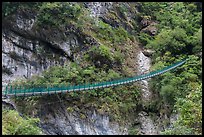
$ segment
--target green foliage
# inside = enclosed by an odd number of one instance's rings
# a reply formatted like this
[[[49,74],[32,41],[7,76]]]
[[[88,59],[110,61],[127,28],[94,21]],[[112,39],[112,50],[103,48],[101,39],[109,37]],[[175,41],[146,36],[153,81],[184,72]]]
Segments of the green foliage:
[[[199,56],[201,55],[202,47],[201,31],[202,32],[201,26],[202,18],[200,8],[196,3],[191,2],[187,3],[181,2],[173,2],[169,3],[165,2],[159,3],[150,3],[146,2],[141,4],[141,8],[142,14],[140,15],[144,18],[146,16],[150,16],[149,19],[158,21],[158,34],[154,36],[149,35],[141,32],[139,35],[139,41],[147,47],[145,48],[150,48],[157,52],[153,53],[152,70],[156,70],[172,64],[172,63],[187,57],[188,61],[183,65],[175,70],[164,74],[154,78],[150,83],[151,89],[155,92],[159,94],[161,98],[160,102],[170,105],[169,111],[172,111],[174,105],[178,102],[176,98],[184,98],[194,90],[198,87],[202,80],[202,64],[202,60]],[[185,124],[177,123],[174,129],[170,130],[168,134],[196,134],[198,133],[193,133],[193,129]],[[183,115],[188,116],[187,111]],[[163,107],[158,105],[156,107],[158,108]],[[176,130],[177,127],[180,130]]]
[[[19,3],[15,2],[16,3],[12,2],[3,2],[2,5],[2,16],[5,17],[12,14],[13,13],[18,9],[19,5]]]
[[[114,70],[110,69],[108,72],[108,73],[107,79],[114,80],[112,79],[116,79],[120,77],[119,73],[115,72]]]
[[[166,129],[165,131],[161,132],[161,135],[192,135],[192,129],[187,128],[186,126],[182,126],[177,123],[175,123],[173,128],[171,129]]]
[[[139,131],[137,128],[133,127],[128,130],[128,135],[138,135]]]
[[[111,26],[102,21],[99,21],[98,23],[98,27],[96,27],[96,37],[100,39],[101,40],[105,41],[109,41],[112,42],[114,37],[114,34],[112,29]]]
[[[173,29],[176,27],[180,27],[185,29],[188,33],[193,33],[194,30],[195,32],[195,28],[199,28],[199,25],[201,25],[200,20],[201,22],[201,12],[196,11],[192,11],[192,9],[189,9],[189,5],[194,5],[194,6],[196,5],[191,3],[185,6],[183,2],[175,2],[170,4],[167,6],[159,11],[160,12],[156,12],[155,15],[157,20],[160,21],[160,27],[167,26]]]
[[[160,3],[156,2],[140,2],[140,11],[144,17],[145,15],[148,16],[146,15],[151,16],[154,20],[156,17],[156,13],[161,12],[167,7],[169,7],[170,3],[164,2],[158,2]]]
[[[19,116],[18,112],[17,112],[13,110],[5,111],[5,109],[2,113],[2,127],[3,135],[38,135],[42,134],[42,132],[39,127],[36,126],[36,123],[39,122],[39,119],[35,118],[30,118],[26,117],[26,119],[23,118]]]
[[[178,120],[173,124],[173,128],[166,130],[161,134],[172,135],[190,135],[194,134],[197,135],[201,135],[202,133],[202,85],[203,84],[199,85],[197,89],[192,90],[186,97],[182,98],[177,98],[177,101],[175,105],[176,111],[178,112],[179,116]]]
[[[112,64],[116,62],[116,63],[120,63],[120,64],[124,61],[123,58],[124,58],[122,53],[119,51],[114,51],[113,48],[111,48],[105,45],[100,45],[99,47],[95,46],[90,49],[89,52],[88,60],[91,60],[97,62],[95,61],[100,61],[101,63],[100,67],[102,67],[106,69],[106,70],[110,68],[111,68]]]
[[[141,3],[141,11],[142,11],[144,15],[150,15],[152,19],[155,19],[159,22],[158,29],[159,34],[154,37],[148,38],[150,37],[140,32],[140,38],[139,36],[140,41],[148,47],[154,49],[159,54],[156,56],[160,56],[167,51],[170,51],[173,56],[183,54],[191,54],[201,50],[200,38],[201,34],[201,13],[203,13],[198,10],[195,10],[198,5],[194,3],[188,3],[186,4],[182,2],[175,2],[169,3],[165,2],[159,3],[149,3],[143,2],[145,3]],[[194,7],[192,9],[188,8],[190,7]]]
[[[103,41],[107,41],[113,43],[115,45],[119,44],[120,43],[122,44],[123,43],[127,40],[129,36],[128,37],[128,33],[123,27],[113,28],[108,24],[100,20],[99,21],[98,26],[95,27],[95,30],[96,34],[95,32],[96,37]]]
[[[86,75],[91,76],[92,73],[93,75],[94,71],[94,67],[90,67],[87,69],[83,70],[83,74]]]
[[[119,7],[118,7],[121,13],[123,13],[127,12],[127,7],[126,9],[125,5],[119,5]]]
[[[202,74],[202,63],[198,56],[193,55],[189,55],[188,58],[187,62],[185,64],[178,68],[173,72],[168,72],[156,78],[153,78],[153,81],[151,81],[151,88],[160,93],[161,99],[165,104],[169,104],[170,106],[170,110],[174,109],[173,107],[175,104],[177,112],[181,115],[178,121],[175,123],[173,128],[169,129],[162,133],[163,134],[179,135],[184,134],[201,134],[202,129],[201,128],[201,123],[202,125],[201,118],[201,109],[202,111],[201,102],[201,86],[199,86],[201,82]],[[176,59],[170,55],[167,51],[164,55],[164,57],[160,57],[156,58],[156,63],[158,60],[158,63],[154,64],[152,69],[155,70],[159,68],[161,68],[161,66],[168,66],[170,61],[172,61]],[[161,62],[162,59],[166,60],[166,62]],[[193,99],[196,98],[196,100]]]
[[[196,81],[197,81],[197,82],[201,80],[202,74],[202,60],[198,57],[194,55],[190,55],[189,57],[188,55],[188,60],[182,67],[181,65],[181,69],[183,69],[183,73],[182,71],[181,76],[182,77],[186,78],[186,82],[189,78],[189,82],[192,76],[193,79],[191,80]],[[197,77],[196,79],[194,78]],[[185,75],[186,74],[188,75]],[[196,75],[198,76],[195,76]]]
[[[80,14],[78,18],[78,21],[77,19],[75,23],[74,23],[76,27],[80,29],[82,31],[86,31],[84,32],[89,31],[90,31],[89,28],[93,28],[97,25],[95,25],[95,22],[94,17],[93,19],[90,15],[90,12],[86,9],[82,7],[80,7],[81,9],[81,13],[82,13],[84,14]]]
[[[174,93],[177,92],[173,86],[171,85],[166,85],[161,87],[160,95],[163,97],[165,97],[163,98],[169,102],[174,100],[171,100],[175,98],[175,97]]]
[[[82,11],[80,6],[76,3],[66,2],[25,2],[3,2],[2,8],[3,8],[2,16],[5,17],[12,15],[14,13],[19,10],[19,11],[23,11],[25,9],[33,10],[31,11],[37,13],[37,25],[42,27],[57,27],[62,26],[66,24],[68,24],[73,21],[76,22],[78,19]]]
[[[115,51],[114,53],[114,57],[115,61],[122,64],[124,61],[124,55],[119,51]]]
[[[75,110],[71,107],[68,107],[67,110],[69,113],[73,112]]]
[[[122,115],[127,115],[133,112],[138,102],[139,95],[139,91],[136,86],[129,85],[127,86],[120,86],[113,88],[107,88],[94,90],[90,90],[85,92],[72,92],[65,94],[66,98],[69,98],[75,102],[69,103],[70,107],[67,108],[67,111],[70,112],[74,111],[71,106],[77,104],[78,106],[86,104],[86,106],[92,106],[96,107],[96,109],[102,113],[108,112],[109,114],[113,113],[115,120],[128,119],[128,117],[122,117]],[[68,66],[58,66],[52,67],[47,70],[43,72],[42,76],[33,76],[30,80],[24,81],[20,81],[17,83],[22,85],[21,86],[27,85],[28,86],[37,87],[42,85],[47,86],[58,86],[70,84],[75,85],[79,84],[92,83],[102,82],[109,81],[121,78],[121,75],[117,72],[111,69],[107,71],[93,67],[94,66],[88,66],[84,68],[81,67],[75,63],[72,63]],[[30,100],[29,101],[27,97],[26,103],[28,108],[32,106],[36,106],[35,104],[39,102],[37,101]],[[24,106],[23,111],[27,111]],[[19,102],[23,100],[15,100]]]
[[[39,7],[39,13],[37,19],[37,20],[40,25],[47,24],[45,25],[56,26],[54,27],[63,25],[70,22],[70,20],[72,20],[76,21],[78,18],[81,12],[81,9],[79,5],[75,3],[75,4],[67,2],[45,2],[40,6]]]
[[[158,92],[164,102],[171,105],[171,109],[176,102],[176,98],[179,97],[184,97],[188,94],[199,85],[202,72],[201,69],[201,63],[199,60],[199,58],[193,55],[192,55],[188,57],[188,61],[183,65],[175,70],[174,72],[170,72],[164,73],[164,74],[154,78],[153,79],[150,83],[150,86],[153,91]],[[157,58],[157,62],[158,61],[152,68],[153,70],[157,70],[169,65],[171,65],[167,62],[160,62],[161,58]],[[168,59],[167,57],[164,58]]]
[[[202,52],[202,28],[200,28],[191,38],[190,44],[191,43],[193,45],[195,45],[192,50],[194,54],[195,53],[199,53]]]
[[[99,54],[103,57],[110,60],[113,60],[113,54],[111,53],[111,49],[108,47],[104,45],[101,45],[96,49],[95,50],[96,53],[97,51],[96,55],[98,53]],[[93,47],[95,48],[97,47]]]
[[[151,36],[147,34],[142,32],[143,33],[140,33],[138,37],[140,42],[145,46],[149,43],[151,43],[149,42],[153,39],[152,38]]]
[[[156,77],[152,78],[151,83],[151,89],[160,95],[159,101],[155,101],[154,106],[159,109],[164,104],[170,104],[171,109],[175,105],[180,115],[180,119],[171,131],[166,131],[166,134],[201,134],[201,95],[201,89],[197,90],[201,82],[202,76],[202,59],[197,56],[202,52],[202,17],[201,19],[202,8],[197,3],[169,2],[150,2],[140,2],[139,12],[141,12],[135,20],[139,22],[141,18],[147,18],[158,21],[158,35],[154,36],[141,32],[138,37],[141,43],[147,48],[151,48],[157,52],[153,56],[153,62],[152,70],[156,70],[169,65],[187,56],[190,59],[183,65],[175,70]],[[111,69],[111,65],[117,62],[122,63],[124,59],[123,54],[118,48],[118,45],[126,46],[127,39],[133,39],[123,27],[113,28],[108,24],[100,20],[98,24],[94,24],[94,19],[89,16],[89,12],[81,7],[77,3],[59,2],[33,3],[20,3],[4,2],[2,14],[5,17],[13,14],[19,9],[27,7],[35,7],[37,10],[37,21],[40,25],[57,27],[63,25],[73,24],[81,31],[92,36],[100,43],[100,47],[92,47],[88,53],[83,57],[88,61],[96,61],[100,60],[100,67],[88,66],[83,68],[75,63],[70,63],[69,67],[65,66],[61,66],[53,67],[44,72],[41,76],[35,76],[29,80],[17,82],[14,84],[28,87],[74,85],[88,83],[107,81],[114,79],[120,78],[121,74]],[[66,94],[66,96],[74,101],[84,106],[84,104],[97,107],[102,112],[107,112],[116,114],[114,119],[118,119],[121,115],[125,118],[134,111],[139,102],[139,91],[136,86],[128,85],[102,89],[92,90],[83,94],[83,92],[71,93]],[[123,16],[126,17],[127,8],[124,6],[120,6],[119,9]],[[137,134],[135,128],[130,130],[130,134]],[[73,108],[69,107],[67,111],[72,112]],[[8,133],[5,128],[3,133]]]
[[[178,98],[175,106],[177,110],[180,115],[179,120],[180,125],[184,125],[188,127],[189,128],[193,129],[194,134],[202,134],[202,84],[197,87],[197,88],[193,90],[184,98]]]
[[[57,86],[68,85],[73,85],[82,84],[100,81],[107,81],[119,78],[120,76],[121,78],[120,74],[115,71],[111,69],[110,69],[106,72],[102,70],[98,69],[97,69],[93,66],[87,66],[86,68],[82,68],[78,65],[75,63],[70,63],[70,65],[68,66],[54,66],[50,68],[43,72],[41,76],[32,76],[32,78],[27,80],[20,79],[17,81],[13,82],[13,86],[29,87],[44,87]]]
[[[118,43],[122,43],[127,40],[128,36],[128,34],[126,30],[122,27],[118,27],[120,28],[116,28],[114,31],[114,42]]]
[[[168,51],[173,55],[178,55],[184,52],[185,52],[187,45],[189,44],[187,40],[187,35],[184,29],[178,28],[173,29],[175,30],[165,30],[165,29],[160,32],[156,37],[155,35],[155,40],[152,41],[147,44],[147,47],[152,48],[160,55]],[[190,52],[192,51],[187,51]]]
[[[40,4],[41,6],[41,3],[35,2],[3,2],[2,5],[2,17],[6,17],[12,15],[12,14],[17,12],[18,10],[29,9],[29,10],[37,8]]]

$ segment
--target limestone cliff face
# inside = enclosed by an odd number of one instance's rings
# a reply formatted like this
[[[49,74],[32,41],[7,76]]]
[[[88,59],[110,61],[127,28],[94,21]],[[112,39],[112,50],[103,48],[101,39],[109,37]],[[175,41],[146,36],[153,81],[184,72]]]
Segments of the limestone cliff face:
[[[17,13],[7,19],[3,20],[2,27],[2,83],[4,85],[18,79],[27,78],[41,73],[45,70],[52,66],[59,65],[69,65],[70,62],[80,63],[82,54],[89,48],[86,45],[96,46],[100,44],[95,38],[78,30],[77,28],[71,25],[65,26],[62,30],[42,28],[38,28],[36,25],[36,13],[31,11],[18,11]],[[56,134],[60,135],[75,134],[120,134],[128,134],[127,130],[128,126],[122,127],[116,122],[110,121],[110,116],[103,114],[98,114],[97,111],[92,109],[84,111],[82,116],[75,110],[72,112],[67,112],[67,106],[60,104],[43,106],[39,111],[39,117],[41,121],[40,125],[45,134]],[[134,33],[136,27],[140,28],[140,26],[137,22],[142,19],[137,19],[137,3],[119,3],[107,2],[103,3],[99,2],[89,2],[87,3],[83,3],[87,10],[90,10],[90,16],[96,19],[96,23],[100,19],[109,24],[114,28],[120,26],[126,29],[130,33]],[[138,75],[145,72],[148,72],[150,67],[150,59],[145,56],[141,51],[134,51],[134,48],[131,52],[132,57],[128,63],[132,65],[131,69],[136,71]],[[140,127],[139,127],[141,134],[157,134],[157,133],[151,119],[147,117],[147,113],[143,111],[134,117],[138,119]],[[151,93],[149,90],[147,81],[141,82],[144,97],[144,101],[149,101],[151,97]],[[126,50],[124,45],[124,53]],[[143,25],[141,28],[144,31]]]
[[[42,106],[41,108],[41,112],[40,116],[41,122],[40,127],[42,128],[44,133],[48,135],[119,135],[117,134],[122,135],[128,134],[128,132],[127,127],[122,127],[116,122],[110,120],[110,116],[105,114],[101,114],[96,111],[96,110],[92,109],[88,109],[81,111],[80,108],[75,108],[71,110],[67,110],[67,106],[62,103],[58,104],[59,103],[54,103],[56,104]]]
[[[67,64],[71,61],[80,62],[80,54],[84,51],[83,42],[89,43],[89,44],[98,42],[88,36],[84,36],[84,34],[80,34],[76,29],[71,26],[69,26],[62,31],[54,29],[50,30],[42,28],[40,29],[36,29],[36,19],[35,21],[36,14],[26,11],[19,11],[11,17],[3,20],[2,25],[3,32],[2,33],[2,75],[3,73],[2,82],[3,85],[8,84],[13,81],[20,78],[29,78],[33,75],[36,75],[47,69],[51,66],[58,65],[63,65]],[[76,49],[80,49],[77,51],[76,53]]]
[[[39,28],[36,22],[37,13],[34,11],[25,10],[21,10],[9,17],[2,19],[2,67],[3,71],[2,84],[7,84],[17,79],[22,78],[30,78],[33,74],[38,74],[45,70],[51,66],[56,65],[62,65],[69,64],[70,61],[77,62],[79,63],[81,58],[80,58],[82,53],[87,50],[87,45],[100,45],[97,40],[93,37],[86,34],[82,32],[73,25],[68,25],[60,30],[52,28]],[[114,27],[123,26],[127,31],[132,31],[134,22],[129,19],[137,12],[136,8],[136,4],[122,3],[117,3],[107,2],[103,3],[99,2],[89,2],[87,3],[83,3],[86,8],[90,11],[90,16],[96,20],[100,19]],[[128,16],[124,16],[122,13],[121,7],[124,7],[130,10],[124,12]],[[129,8],[132,4],[133,8]]]
[[[70,62],[80,63],[81,58],[80,57],[83,52],[86,51],[85,43],[89,45],[99,45],[97,41],[92,37],[81,32],[73,26],[67,26],[62,30],[39,28],[36,27],[36,18],[37,14],[34,12],[26,10],[27,11],[19,11],[10,17],[3,20],[2,35],[2,85],[6,85],[16,80],[23,79],[27,79],[34,75],[37,75],[41,73],[45,70],[52,66],[59,65],[69,65]],[[45,135],[46,134],[59,134],[63,135],[74,134],[120,134],[127,134],[127,129],[120,129],[118,123],[112,122],[109,121],[109,115],[102,115],[98,114],[95,110],[91,111],[84,111],[86,114],[86,118],[82,118],[78,112],[67,112],[67,107],[57,103],[57,106],[50,105],[45,107],[40,110],[38,110],[41,115],[37,116],[41,119],[40,125]],[[91,15],[95,16],[101,15],[105,12],[107,12],[106,4],[99,3],[99,5],[102,5],[101,9],[97,9],[95,3],[88,3],[88,7],[91,11]]]

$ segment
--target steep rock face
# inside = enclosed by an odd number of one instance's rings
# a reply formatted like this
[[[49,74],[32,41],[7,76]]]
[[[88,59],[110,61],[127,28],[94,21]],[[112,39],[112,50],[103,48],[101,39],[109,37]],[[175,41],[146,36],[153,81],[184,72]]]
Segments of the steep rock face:
[[[137,10],[138,3],[133,3],[125,2],[127,3],[114,2],[109,5],[113,5],[108,7],[108,12],[103,12],[106,14],[101,14],[104,16],[99,16],[100,19],[104,21],[104,22],[109,24],[113,27],[122,27],[130,33],[131,33],[138,30],[135,29],[138,27],[137,20],[138,8]]]
[[[151,120],[153,119],[148,115],[149,114],[143,111],[141,111],[138,115],[138,121],[140,121],[141,125],[140,127],[141,131],[140,129],[141,134],[150,135],[158,135],[159,132],[157,131],[159,131],[157,126],[155,122],[156,121]]]
[[[115,27],[121,27],[121,26],[126,29],[129,33],[131,33],[135,30],[140,28],[141,30],[140,31],[154,35],[157,33],[156,22],[154,22],[148,19],[139,19],[139,17],[137,17],[138,11],[138,3],[130,3],[126,2],[128,3],[112,3],[112,6],[107,9],[109,10],[101,10],[107,12],[102,12],[102,14],[98,14],[101,12],[95,12],[97,17],[98,17],[105,22],[109,24],[114,28]],[[135,120],[139,122],[139,127],[136,128],[139,130],[139,134],[152,135],[159,134],[160,128],[159,130],[158,124],[160,120],[159,116],[155,116],[157,120],[154,120],[153,118],[146,109],[146,104],[151,103],[152,97],[152,93],[149,88],[149,79],[145,80],[143,80],[137,83],[140,85],[141,89],[141,98],[142,102],[144,102],[142,106],[144,110],[140,111],[135,117],[137,119]],[[130,64],[134,64],[132,67],[136,69],[137,75],[139,75],[150,72],[149,71],[151,66],[151,59],[150,57],[153,52],[154,51],[145,50],[136,48],[138,50],[133,52],[133,53],[135,57],[132,57],[131,60],[135,60],[136,64],[135,64],[130,61],[127,62]],[[98,3],[95,4],[100,8],[98,9],[104,8]],[[140,24],[135,23],[140,21]]]
[[[37,14],[35,11],[23,10],[19,11],[10,17],[2,20],[3,31],[2,34],[2,47],[3,51],[2,58],[3,80],[3,85],[11,82],[18,78],[29,78],[34,74],[38,74],[51,66],[56,65],[62,65],[67,64],[71,61],[79,63],[82,57],[83,52],[90,46],[86,46],[87,44],[92,46],[96,46],[100,45],[95,38],[83,33],[79,30],[73,25],[69,25],[64,28],[60,30],[52,28],[48,28],[44,27],[40,28],[36,23],[36,18]],[[91,16],[97,19],[100,18],[109,22],[113,18],[108,18],[110,13],[112,14],[113,10],[117,10],[116,15],[119,21],[119,24],[123,25],[124,19],[121,18],[118,12],[118,7],[120,7],[120,3],[113,3],[118,6],[113,6],[112,2],[103,3],[97,2],[90,2],[88,3],[84,3],[91,12]],[[129,10],[126,14],[129,19],[132,15]],[[125,26],[131,26],[131,24],[126,21]],[[125,7],[130,7],[129,4],[124,3]]]
[[[153,23],[148,24],[148,26],[147,26],[141,30],[141,31],[153,36],[158,32],[156,31],[158,31],[156,27],[157,23],[155,22],[151,22]]]
[[[26,11],[19,11],[8,19],[3,20],[2,45],[2,75],[2,84],[6,85],[16,80],[25,78],[27,79],[34,75],[40,74],[45,70],[52,66],[57,65],[69,65],[70,61],[76,62],[80,63],[80,57],[82,53],[86,48],[85,43],[93,46],[97,46],[100,44],[94,38],[85,34],[77,29],[73,26],[69,26],[65,27],[63,31],[53,29],[51,30],[44,28],[40,28],[40,29],[36,27],[36,15],[34,12]],[[67,113],[67,107],[60,105],[56,107],[52,106],[44,108],[49,110],[40,111],[45,113],[44,117],[43,115],[39,116],[41,120],[41,127],[44,131],[45,134],[59,134],[63,135],[72,134],[100,134],[98,135],[107,134],[127,134],[127,128],[120,129],[119,124],[114,122],[110,122],[108,115],[103,115],[99,114],[95,111],[88,111],[83,113],[86,113],[86,119],[83,119],[78,112]]]
[[[97,46],[100,45],[95,38],[81,32],[72,25],[65,27],[63,31],[54,29],[50,30],[45,28],[36,28],[35,23],[35,14],[28,12],[20,12],[13,17],[11,22],[6,21],[3,23],[5,27],[2,34],[2,66],[3,70],[2,85],[23,77],[28,78],[35,74],[39,74],[51,66],[69,64],[70,60],[79,63],[81,55],[87,48],[84,43]],[[120,128],[119,123],[110,122],[108,115],[104,115],[98,114],[95,110],[91,111],[83,111],[87,114],[81,115],[76,111],[69,113],[66,111],[67,107],[62,105],[54,106],[46,106],[41,111],[42,115],[39,116],[41,120],[41,127],[46,134],[56,134],[60,135],[75,134],[128,134],[126,128]],[[127,3],[121,4],[114,4],[110,2],[106,3],[94,2],[84,4],[90,9],[92,17],[96,18],[96,20],[100,19],[114,27],[122,26],[123,27],[130,32],[133,30],[134,21],[131,20],[137,11],[135,6]],[[140,74],[148,72],[150,67],[150,59],[144,55],[141,51],[131,51],[134,57],[133,57],[126,63],[130,63],[135,70]],[[142,112],[135,116],[140,122],[140,132],[143,134],[157,134],[156,128],[153,120],[145,113]],[[151,93],[149,90],[147,79],[140,82],[141,86],[143,101],[151,101]],[[129,11],[122,12],[120,11],[123,6],[128,7]],[[137,60],[132,63],[133,58]],[[124,52],[126,52],[125,45],[124,47]],[[132,10],[129,6],[133,6]],[[138,68],[136,64],[139,64]]]
[[[105,15],[108,11],[108,10],[112,8],[112,2],[86,2],[88,3],[84,3],[85,7],[87,7],[90,11],[91,12],[90,16],[97,18],[96,19],[100,16],[101,16]]]
[[[141,74],[149,73],[150,65],[151,67],[151,62],[150,58],[145,56],[141,50],[137,56],[138,58],[138,66],[139,64],[138,71],[138,75],[143,75]],[[146,103],[146,101],[150,101],[151,99],[151,92],[149,90],[148,80],[143,80],[139,83],[141,84],[142,92],[143,99]]]
[[[149,114],[148,113],[150,112],[144,112],[147,110],[143,110],[138,113],[137,121],[141,124],[140,125],[139,129],[140,134],[151,135],[155,135],[159,134],[159,129],[157,123],[159,122],[155,122]],[[138,66],[138,75],[143,75],[141,74],[149,73],[149,72],[151,65],[151,59],[149,57],[145,56],[142,50],[141,50],[137,56],[139,68]],[[148,82],[149,82],[149,79],[148,79],[138,82],[140,83],[141,91],[141,99],[143,103],[142,104],[143,109],[145,109],[146,108],[146,104],[151,103],[152,97],[152,92],[150,90]]]
[[[35,74],[39,74],[43,71],[47,69],[51,66],[58,65],[63,65],[67,64],[68,65],[70,61],[80,61],[80,56],[84,49],[82,41],[88,43],[95,42],[92,39],[88,40],[87,36],[81,35],[83,34],[78,34],[77,30],[73,29],[71,25],[62,31],[53,29],[54,30],[42,29],[37,29],[35,23],[35,14],[27,11],[18,11],[17,13],[8,19],[3,20],[2,45],[2,75],[3,73],[2,82],[3,85],[8,84],[13,81],[20,78],[29,78]],[[48,32],[51,31],[51,33]]]
[[[45,134],[52,135],[109,135],[128,134],[127,132],[127,128],[123,128],[119,126],[117,122],[111,122],[108,115],[102,114],[97,113],[96,111],[91,109],[83,111],[83,112],[78,109],[72,110],[70,113],[65,106],[65,105],[60,104],[62,105],[54,104],[56,105],[49,105],[45,107],[43,107],[41,111],[42,112],[40,115],[41,123],[40,125],[43,130]],[[54,113],[49,113],[52,112]]]
[[[7,84],[16,79],[24,77],[25,78],[29,78],[34,74],[38,74],[40,73],[51,66],[59,64],[62,65],[69,60],[65,59],[67,58],[58,54],[58,58],[56,58],[57,54],[53,53],[51,48],[47,47],[46,44],[42,43],[42,41],[37,40],[27,39],[16,34],[11,32],[10,35],[4,35],[3,33],[2,40],[2,60],[3,76],[2,80],[3,84]],[[47,54],[47,56],[43,55]]]

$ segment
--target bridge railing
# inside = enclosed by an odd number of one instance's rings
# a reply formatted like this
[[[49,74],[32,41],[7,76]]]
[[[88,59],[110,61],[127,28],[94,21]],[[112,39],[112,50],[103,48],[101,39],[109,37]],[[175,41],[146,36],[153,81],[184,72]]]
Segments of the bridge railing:
[[[183,60],[178,62],[174,64],[164,68],[160,70],[153,71],[149,73],[137,76],[120,79],[110,81],[106,81],[95,83],[88,83],[81,85],[63,85],[59,86],[41,87],[30,87],[16,86],[8,85],[4,87],[4,95],[8,95],[27,94],[32,94],[34,95],[36,93],[47,93],[60,92],[75,91],[84,90],[95,89],[104,87],[108,87],[113,86],[125,84],[136,81],[142,80],[165,72],[175,68],[176,67],[185,63],[186,59]]]

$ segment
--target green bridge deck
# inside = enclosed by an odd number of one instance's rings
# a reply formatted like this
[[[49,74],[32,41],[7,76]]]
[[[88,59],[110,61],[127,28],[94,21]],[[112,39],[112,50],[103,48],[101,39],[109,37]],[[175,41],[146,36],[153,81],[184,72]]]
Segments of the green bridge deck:
[[[95,89],[102,88],[110,87],[114,86],[121,85],[138,81],[146,79],[162,74],[175,68],[182,65],[186,62],[187,58],[183,60],[178,62],[174,64],[164,68],[160,70],[153,71],[149,73],[141,75],[128,78],[126,78],[110,81],[95,83],[79,85],[62,86],[54,87],[40,87],[26,88],[14,87],[10,86],[6,86],[4,90],[2,95],[7,96],[21,96],[38,95],[47,94],[60,93],[74,91],[78,91]]]

